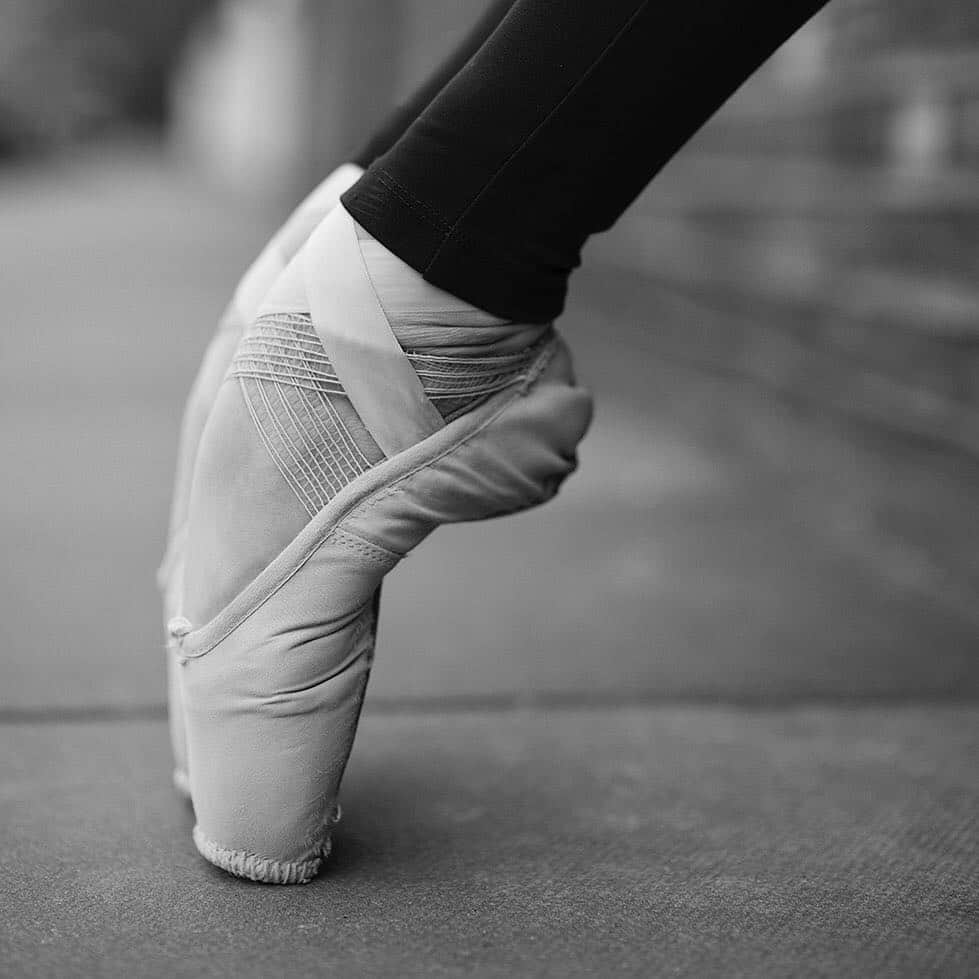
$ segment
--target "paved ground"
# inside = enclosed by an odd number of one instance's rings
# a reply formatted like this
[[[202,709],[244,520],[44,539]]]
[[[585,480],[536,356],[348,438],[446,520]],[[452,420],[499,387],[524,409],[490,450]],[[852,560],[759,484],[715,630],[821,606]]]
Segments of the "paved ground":
[[[970,975],[979,967],[976,833],[979,664],[975,610],[916,558],[813,489],[859,471],[840,468],[833,427],[801,427],[790,408],[728,378],[661,359],[648,347],[647,319],[684,315],[635,278],[582,276],[565,326],[600,404],[596,424],[582,451],[582,469],[556,502],[535,515],[439,533],[395,573],[385,591],[381,647],[364,725],[345,788],[346,818],[330,873],[310,887],[284,891],[235,883],[200,862],[189,843],[190,814],[170,793],[162,708],[162,653],[152,572],[161,552],[179,407],[208,334],[235,277],[268,231],[269,217],[235,208],[143,154],[0,177],[0,240],[7,324],[0,341],[0,535],[0,869],[0,957],[5,975],[443,974]],[[923,470],[969,494],[960,466],[910,447],[888,470],[896,485],[913,486]],[[806,465],[776,471],[743,431],[763,417],[765,443],[805,444]],[[868,437],[861,460],[881,448]]]
[[[762,711],[662,707],[645,709],[368,714],[352,761],[345,793],[345,817],[329,872],[305,888],[278,888],[237,882],[199,861],[189,837],[191,815],[169,790],[162,723],[25,724],[5,729],[0,754],[4,768],[4,974],[20,976],[482,975],[487,976],[973,976],[979,956],[974,845],[979,735],[972,712],[956,708]]]

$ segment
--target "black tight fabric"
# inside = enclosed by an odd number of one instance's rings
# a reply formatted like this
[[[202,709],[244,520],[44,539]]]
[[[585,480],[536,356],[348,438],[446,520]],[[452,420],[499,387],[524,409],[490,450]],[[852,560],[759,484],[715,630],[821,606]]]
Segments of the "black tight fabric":
[[[580,262],[580,250],[589,236],[609,228],[657,172],[735,90],[782,43],[827,0],[518,0],[494,5],[480,24],[487,35],[474,55],[465,47],[446,64],[459,67],[434,98],[432,93],[441,75],[427,88],[430,101],[415,100],[404,110],[420,113],[341,200],[365,229],[432,283],[495,315],[524,322],[549,322],[563,310],[569,274]],[[467,40],[478,45],[478,29]]]

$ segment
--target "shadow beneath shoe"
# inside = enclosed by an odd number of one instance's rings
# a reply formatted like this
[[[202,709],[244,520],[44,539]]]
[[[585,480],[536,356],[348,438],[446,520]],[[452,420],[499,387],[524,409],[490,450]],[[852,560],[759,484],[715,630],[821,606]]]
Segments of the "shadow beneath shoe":
[[[445,791],[444,781],[440,784],[439,773],[422,759],[407,772],[394,757],[384,758],[373,757],[369,764],[349,773],[342,792],[342,819],[334,832],[334,845],[325,873],[326,878],[365,873],[383,875],[414,872],[420,862],[424,862],[427,874],[451,852],[451,839],[431,800]]]

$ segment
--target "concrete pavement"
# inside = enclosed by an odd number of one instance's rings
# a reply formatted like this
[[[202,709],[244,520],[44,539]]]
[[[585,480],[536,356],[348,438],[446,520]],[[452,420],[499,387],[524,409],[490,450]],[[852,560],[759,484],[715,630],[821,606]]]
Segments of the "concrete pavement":
[[[967,977],[979,963],[974,816],[979,800],[974,771],[979,735],[972,711],[961,707],[763,710],[661,708],[367,714],[349,769],[335,853],[323,875],[307,887],[268,887],[232,879],[201,861],[190,840],[191,813],[169,788],[163,723],[26,724],[3,728],[2,973],[11,977],[166,976],[842,976]]]

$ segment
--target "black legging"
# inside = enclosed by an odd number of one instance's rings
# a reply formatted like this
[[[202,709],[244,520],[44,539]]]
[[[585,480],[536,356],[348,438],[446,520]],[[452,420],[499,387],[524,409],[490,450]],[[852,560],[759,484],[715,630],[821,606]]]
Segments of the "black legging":
[[[398,111],[361,156],[362,163],[381,150],[364,175],[341,199],[354,218],[383,244],[436,285],[496,315],[524,322],[549,322],[563,310],[569,274],[579,263],[581,247],[591,234],[608,229],[656,173],[731,94],[784,41],[827,0],[518,0],[494,4],[462,45],[410,103]]]

